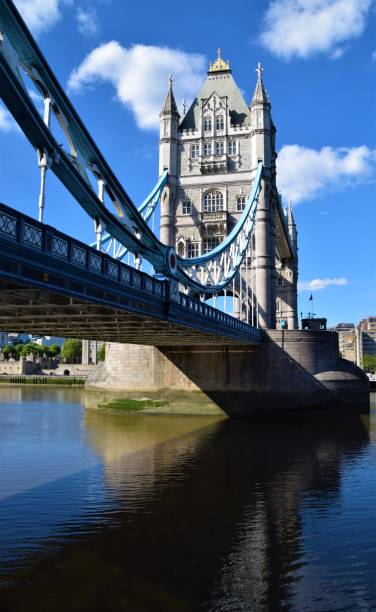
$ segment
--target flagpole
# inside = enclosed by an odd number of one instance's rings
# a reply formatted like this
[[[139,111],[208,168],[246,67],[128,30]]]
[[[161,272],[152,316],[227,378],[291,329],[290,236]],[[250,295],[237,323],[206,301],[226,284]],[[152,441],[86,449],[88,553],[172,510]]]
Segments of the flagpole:
[[[312,292],[309,299],[310,302],[312,302],[311,306],[312,310],[312,312],[308,314],[311,315],[309,318],[313,318],[313,296]]]

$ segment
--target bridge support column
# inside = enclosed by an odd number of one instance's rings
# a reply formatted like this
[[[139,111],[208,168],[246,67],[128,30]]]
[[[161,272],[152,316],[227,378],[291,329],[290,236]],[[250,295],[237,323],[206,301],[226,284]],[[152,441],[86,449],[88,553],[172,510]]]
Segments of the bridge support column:
[[[270,330],[264,334],[263,343],[256,348],[248,345],[221,346],[207,345],[155,347],[150,346],[106,344],[106,358],[87,379],[87,387],[105,390],[110,399],[101,398],[99,403],[104,404],[111,399],[111,392],[121,393],[123,398],[140,399],[145,406],[145,399],[150,400],[144,411],[174,414],[203,414],[226,413],[231,416],[249,417],[288,410],[301,410],[305,408],[341,408],[346,406],[358,411],[365,411],[369,406],[369,385],[367,377],[359,368],[339,357],[337,334],[333,332],[290,330]]]

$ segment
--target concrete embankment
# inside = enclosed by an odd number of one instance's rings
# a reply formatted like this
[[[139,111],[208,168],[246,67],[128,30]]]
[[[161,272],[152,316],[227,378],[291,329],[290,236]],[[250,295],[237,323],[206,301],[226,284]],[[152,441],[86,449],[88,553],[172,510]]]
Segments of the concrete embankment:
[[[163,410],[161,405],[159,411],[179,412],[179,400],[184,406],[183,412],[213,414],[221,411],[231,416],[252,416],[275,412],[313,408],[330,408],[339,407],[364,411],[369,405],[369,383],[365,374],[353,364],[340,358],[338,348],[338,336],[335,332],[288,330],[266,330],[260,347],[236,346],[153,347],[133,345],[107,344],[106,361],[95,369],[87,380],[87,388],[116,392],[120,397],[158,399],[171,395]],[[158,412],[158,405],[144,406],[145,411]]]

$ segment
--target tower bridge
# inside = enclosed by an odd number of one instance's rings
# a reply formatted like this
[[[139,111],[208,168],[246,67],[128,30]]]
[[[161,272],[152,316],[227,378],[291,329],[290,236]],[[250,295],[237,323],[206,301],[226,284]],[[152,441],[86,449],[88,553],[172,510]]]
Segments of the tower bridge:
[[[249,414],[265,409],[292,408],[346,400],[353,403],[365,398],[366,386],[360,371],[339,360],[337,336],[323,332],[301,332],[297,330],[297,292],[298,258],[297,233],[291,205],[285,213],[277,187],[275,129],[259,63],[254,93],[248,106],[233,78],[230,66],[220,55],[211,63],[202,89],[181,118],[176,104],[171,76],[160,115],[159,178],[142,205],[137,208],[103,156],[58,81],[11,0],[0,0],[0,96],[36,151],[41,175],[37,221],[2,203],[0,207],[0,325],[3,330],[107,340],[106,362],[90,384],[114,388],[199,390],[230,413]],[[91,247],[43,223],[45,207],[49,205],[46,178],[52,171],[94,223],[96,241]],[[31,81],[45,108],[42,116],[26,85]],[[154,230],[154,217],[160,204],[160,240]],[[52,114],[60,126],[59,141],[53,130]],[[222,309],[208,305],[210,299]],[[60,145],[62,132],[66,140]]]

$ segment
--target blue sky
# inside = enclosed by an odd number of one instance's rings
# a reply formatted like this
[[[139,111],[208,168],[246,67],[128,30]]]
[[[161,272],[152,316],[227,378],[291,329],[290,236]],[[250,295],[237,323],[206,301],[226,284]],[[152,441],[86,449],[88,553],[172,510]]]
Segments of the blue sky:
[[[278,186],[286,198],[291,198],[299,231],[300,280],[299,311],[309,311],[309,295],[313,292],[315,313],[328,317],[330,324],[345,321],[357,322],[363,317],[376,314],[376,152],[375,99],[376,47],[375,30],[376,2],[372,0],[267,0],[238,1],[233,7],[226,2],[187,3],[163,2],[126,3],[122,0],[17,0],[18,6],[60,82],[66,87],[74,104],[97,143],[135,203],[140,203],[156,181],[158,169],[158,113],[166,91],[168,73],[173,72],[176,100],[180,106],[184,97],[189,103],[199,88],[210,60],[215,59],[217,47],[221,46],[223,58],[230,60],[234,77],[249,103],[255,86],[257,62],[262,62],[264,82],[271,99],[273,118],[277,128]],[[35,153],[5,111],[0,106],[0,201],[37,217],[39,174]],[[45,221],[87,242],[94,240],[92,223],[53,176],[49,174]]]

